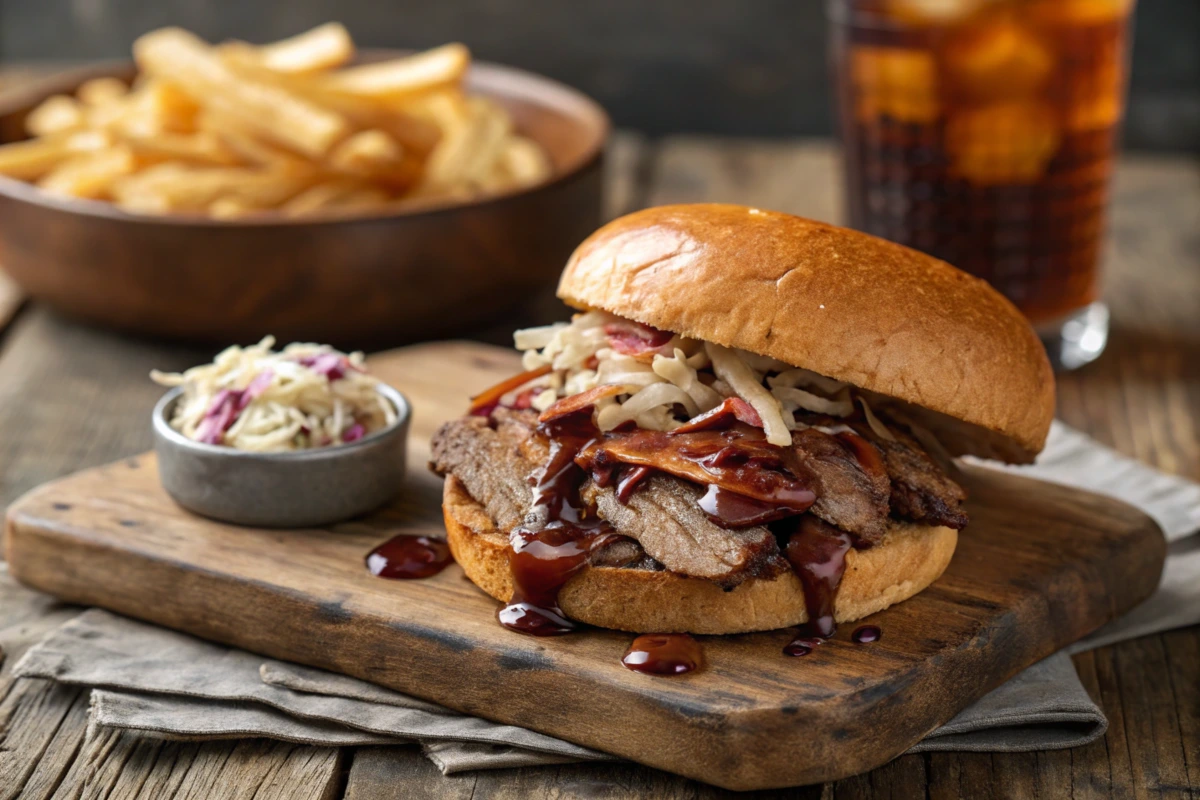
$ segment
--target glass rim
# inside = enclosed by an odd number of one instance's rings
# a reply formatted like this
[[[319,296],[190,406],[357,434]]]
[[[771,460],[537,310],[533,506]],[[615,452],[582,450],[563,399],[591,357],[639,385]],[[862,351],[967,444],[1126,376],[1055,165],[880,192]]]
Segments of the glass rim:
[[[863,9],[854,7],[861,0],[825,0],[824,4],[827,21],[839,25],[861,27],[868,27],[879,30],[900,31],[943,30],[957,23],[951,21],[941,22],[918,25],[907,23],[878,9]],[[1113,17],[1113,21],[1118,21],[1127,23],[1133,18],[1139,0],[1122,0],[1128,5]],[[997,4],[1003,0],[989,0],[980,4],[980,8],[990,3]],[[1076,22],[1071,24],[1080,26],[1093,23]],[[1016,0],[1018,6],[1029,0]],[[1063,2],[1066,0],[1050,0],[1054,2]]]

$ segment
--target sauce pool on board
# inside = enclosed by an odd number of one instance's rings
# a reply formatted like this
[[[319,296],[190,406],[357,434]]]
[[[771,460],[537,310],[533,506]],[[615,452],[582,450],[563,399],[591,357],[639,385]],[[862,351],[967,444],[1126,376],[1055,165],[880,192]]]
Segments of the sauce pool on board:
[[[784,552],[802,585],[809,620],[800,629],[796,638],[784,648],[784,654],[792,656],[807,656],[820,642],[833,636],[836,629],[834,614],[834,601],[845,570],[845,558],[853,543],[852,536],[810,515],[790,519],[792,531]]]
[[[445,540],[418,535],[400,534],[375,548],[366,556],[366,566],[373,576],[391,579],[413,579],[430,577],[439,573],[454,560]]]
[[[701,644],[688,634],[644,634],[635,638],[622,659],[622,663],[627,669],[655,675],[680,675],[697,670],[703,665],[703,650]]]
[[[856,629],[851,636],[853,642],[857,644],[864,644],[876,642],[880,640],[882,633],[880,627],[873,625],[864,625]]]

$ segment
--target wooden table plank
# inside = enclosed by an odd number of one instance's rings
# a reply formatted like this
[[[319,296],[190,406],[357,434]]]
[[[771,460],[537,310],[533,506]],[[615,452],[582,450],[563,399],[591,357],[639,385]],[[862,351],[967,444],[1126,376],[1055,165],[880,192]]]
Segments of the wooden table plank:
[[[338,792],[342,752],[337,748],[313,747],[263,739],[247,739],[206,742],[181,742],[152,738],[110,728],[89,729],[82,748],[54,797],[75,800],[160,800],[242,800],[246,798],[278,797],[299,800],[327,800]]]
[[[6,505],[29,488],[83,466],[104,463],[126,454],[147,449],[151,444],[148,410],[163,391],[148,379],[151,368],[178,370],[212,357],[216,348],[190,349],[133,340],[66,321],[40,307],[32,309],[13,326],[0,353],[0,504]]]

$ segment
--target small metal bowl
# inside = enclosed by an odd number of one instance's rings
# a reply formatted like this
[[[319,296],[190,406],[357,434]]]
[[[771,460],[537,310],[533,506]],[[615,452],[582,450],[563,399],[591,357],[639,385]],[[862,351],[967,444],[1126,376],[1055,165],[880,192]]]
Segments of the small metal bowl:
[[[352,443],[299,451],[260,453],[192,441],[170,427],[169,421],[183,390],[179,386],[166,393],[153,409],[153,425],[160,480],[165,490],[181,506],[200,515],[235,524],[260,527],[313,527],[341,521],[379,508],[398,494],[405,473],[406,445],[411,409],[404,395],[383,384],[379,389],[398,411],[394,424]]]

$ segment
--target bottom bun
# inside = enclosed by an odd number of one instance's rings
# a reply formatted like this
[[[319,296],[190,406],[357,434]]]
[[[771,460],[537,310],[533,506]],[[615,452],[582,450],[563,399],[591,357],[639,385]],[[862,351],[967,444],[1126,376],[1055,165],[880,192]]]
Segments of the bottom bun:
[[[790,571],[771,579],[750,579],[728,592],[710,581],[669,572],[629,568],[587,566],[571,579],[560,592],[559,604],[569,618],[592,625],[633,632],[727,634],[770,630],[797,625],[808,620],[800,580]],[[882,541],[867,550],[850,550],[846,556],[846,570],[835,600],[835,620],[846,623],[873,614],[920,592],[940,576],[951,559],[958,541],[955,529],[892,521]],[[451,552],[470,580],[488,594],[505,603],[511,598],[513,586],[509,564],[507,536],[498,531],[483,506],[474,500],[455,477],[448,475],[443,489],[443,510]]]

